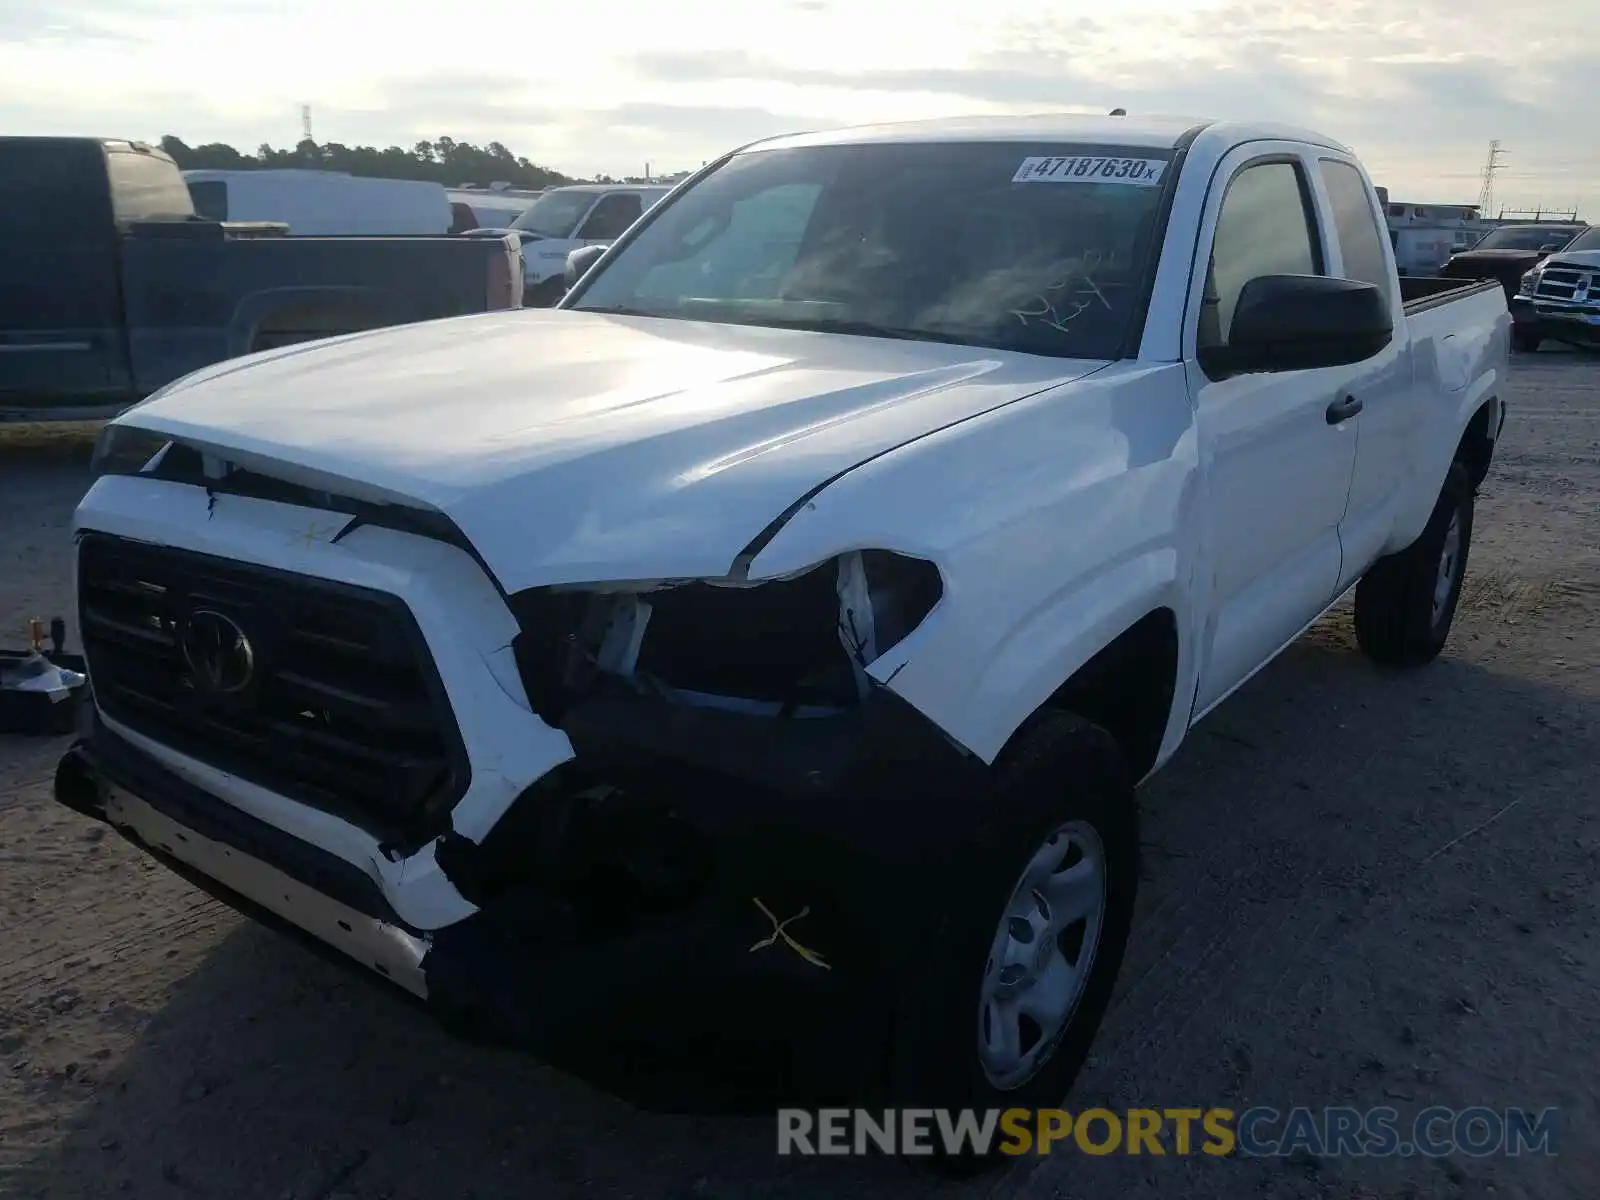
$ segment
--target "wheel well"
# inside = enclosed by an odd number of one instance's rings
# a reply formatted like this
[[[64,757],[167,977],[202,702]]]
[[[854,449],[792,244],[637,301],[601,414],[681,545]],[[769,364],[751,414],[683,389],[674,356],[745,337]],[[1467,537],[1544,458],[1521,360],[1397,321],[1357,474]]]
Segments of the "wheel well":
[[[1455,461],[1461,462],[1466,468],[1474,488],[1480,485],[1489,472],[1494,449],[1494,440],[1490,430],[1490,422],[1495,403],[1492,399],[1487,401],[1475,412],[1461,438],[1455,454]]]
[[[1178,658],[1177,618],[1170,609],[1161,608],[1147,614],[1090,659],[1049,698],[1044,707],[1068,710],[1102,727],[1116,739],[1127,757],[1134,779],[1143,777],[1155,764],[1170,717],[1174,697]]]

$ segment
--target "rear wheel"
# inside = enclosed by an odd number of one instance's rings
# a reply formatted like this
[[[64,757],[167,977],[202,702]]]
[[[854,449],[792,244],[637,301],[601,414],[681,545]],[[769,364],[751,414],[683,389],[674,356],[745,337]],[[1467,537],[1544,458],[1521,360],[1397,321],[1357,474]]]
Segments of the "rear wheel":
[[[1360,648],[1375,661],[1388,666],[1410,667],[1423,665],[1437,656],[1446,642],[1459,600],[1471,542],[1474,488],[1465,466],[1456,462],[1450,469],[1432,515],[1422,534],[1410,546],[1375,563],[1357,585],[1354,612],[1355,630]]]
[[[898,996],[898,1017],[892,1037],[891,1093],[901,1107],[970,1108],[1048,1107],[1061,1103],[1086,1056],[1110,998],[1129,933],[1138,878],[1138,825],[1134,790],[1122,753],[1107,733],[1069,714],[1049,714],[1022,735],[996,765],[996,783],[962,866],[967,879],[943,892],[919,943],[925,949]],[[987,1158],[967,1149],[935,1159],[945,1170],[973,1170],[992,1158],[1000,1143],[998,1134]]]

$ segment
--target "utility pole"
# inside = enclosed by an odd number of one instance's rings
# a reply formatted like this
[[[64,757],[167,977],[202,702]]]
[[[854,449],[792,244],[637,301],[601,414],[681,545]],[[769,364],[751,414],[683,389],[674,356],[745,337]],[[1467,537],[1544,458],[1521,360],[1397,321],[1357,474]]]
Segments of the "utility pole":
[[[1490,140],[1488,152],[1482,171],[1482,184],[1478,204],[1480,214],[1487,214],[1493,205],[1495,175],[1503,168],[1505,152],[1501,148],[1501,142],[1497,140]]]

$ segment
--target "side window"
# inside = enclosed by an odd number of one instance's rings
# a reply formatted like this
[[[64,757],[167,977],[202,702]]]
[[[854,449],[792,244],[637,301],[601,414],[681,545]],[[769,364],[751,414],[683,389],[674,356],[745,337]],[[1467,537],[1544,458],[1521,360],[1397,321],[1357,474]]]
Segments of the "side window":
[[[1331,202],[1332,213],[1343,258],[1344,277],[1376,285],[1387,294],[1390,287],[1388,271],[1382,245],[1382,237],[1372,210],[1366,186],[1358,170],[1350,164],[1336,160],[1321,160],[1320,171]]]
[[[180,172],[172,162],[164,158],[134,151],[110,151],[107,158],[115,219],[119,223],[147,220],[185,218],[194,212],[193,204]]]
[[[789,183],[767,189],[731,204],[725,216],[707,217],[683,236],[681,255],[653,267],[638,284],[638,294],[675,299],[686,295],[714,299],[776,299],[797,257],[822,186],[814,183]]]
[[[1322,274],[1322,261],[1310,202],[1297,165],[1287,162],[1270,162],[1248,167],[1231,179],[1224,197],[1214,235],[1207,285],[1199,323],[1200,346],[1226,345],[1240,294],[1248,281],[1264,275]]]
[[[604,196],[596,203],[576,236],[581,240],[612,239],[619,237],[643,213],[640,197],[633,193],[618,193]]]
[[[200,216],[212,221],[228,221],[228,186],[225,180],[189,182],[187,186],[196,212]]]

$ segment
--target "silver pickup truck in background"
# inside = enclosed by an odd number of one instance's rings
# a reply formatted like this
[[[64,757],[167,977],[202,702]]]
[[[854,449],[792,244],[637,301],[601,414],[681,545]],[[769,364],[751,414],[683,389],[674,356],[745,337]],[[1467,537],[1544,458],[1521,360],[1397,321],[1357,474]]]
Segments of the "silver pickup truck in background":
[[[181,172],[165,152],[136,142],[70,137],[0,137],[0,420],[92,419],[107,416],[197,368],[257,351],[347,332],[521,306],[522,255],[516,238],[469,239],[446,237],[289,237],[284,224],[220,222],[198,218]]]
[[[1522,276],[1509,305],[1516,325],[1517,349],[1535,351],[1545,339],[1586,347],[1600,346],[1600,230],[1590,229],[1534,266]]]

